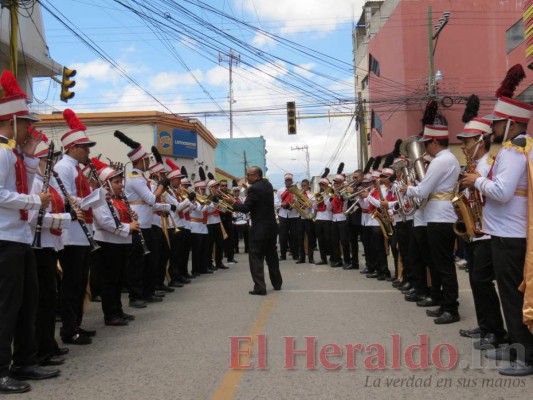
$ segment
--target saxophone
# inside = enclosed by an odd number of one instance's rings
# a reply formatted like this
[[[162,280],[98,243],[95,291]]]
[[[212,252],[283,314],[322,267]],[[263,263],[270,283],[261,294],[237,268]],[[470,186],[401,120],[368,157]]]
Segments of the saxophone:
[[[466,241],[470,241],[471,239],[483,236],[482,227],[482,201],[481,196],[478,190],[473,187],[470,191],[470,196],[467,196],[465,189],[457,193],[452,200],[454,208],[459,217],[457,221],[453,224],[453,229],[456,235]],[[470,156],[468,151],[466,148],[464,152],[466,159],[466,165],[465,170],[469,173],[475,172],[476,165],[472,156]]]
[[[388,211],[387,207],[379,207],[372,213],[371,218],[377,220],[385,239],[391,239],[394,235],[394,231],[392,225],[392,219]],[[377,190],[379,195],[380,201],[382,202],[385,200],[382,193],[379,182],[378,180],[375,180],[374,183],[375,190]]]

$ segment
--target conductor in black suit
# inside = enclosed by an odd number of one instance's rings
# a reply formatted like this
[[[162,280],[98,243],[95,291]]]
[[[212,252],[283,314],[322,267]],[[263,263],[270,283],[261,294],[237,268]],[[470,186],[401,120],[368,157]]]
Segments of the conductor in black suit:
[[[248,189],[248,193],[244,203],[233,203],[234,210],[239,212],[251,214],[251,227],[249,233],[249,262],[252,278],[254,282],[254,289],[248,293],[254,295],[266,295],[266,286],[264,276],[264,262],[265,258],[268,266],[270,278],[272,284],[275,290],[280,290],[282,285],[282,277],[279,268],[279,262],[276,249],[277,233],[277,226],[275,217],[273,188],[271,184],[263,178],[261,168],[257,166],[253,166],[247,170],[247,179],[250,185]]]

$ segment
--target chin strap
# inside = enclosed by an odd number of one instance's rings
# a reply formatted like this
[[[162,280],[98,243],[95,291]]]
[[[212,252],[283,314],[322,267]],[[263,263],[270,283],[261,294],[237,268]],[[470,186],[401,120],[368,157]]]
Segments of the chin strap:
[[[503,142],[506,142],[507,140],[508,135],[510,127],[511,120],[509,118],[506,123],[505,134],[504,132]]]

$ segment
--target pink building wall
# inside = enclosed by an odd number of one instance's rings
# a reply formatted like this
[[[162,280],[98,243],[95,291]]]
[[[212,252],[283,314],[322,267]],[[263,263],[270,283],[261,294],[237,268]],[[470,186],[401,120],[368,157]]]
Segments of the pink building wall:
[[[441,32],[435,52],[434,69],[443,71],[444,79],[438,83],[438,98],[448,96],[456,100],[476,93],[481,99],[480,116],[488,114],[492,109],[495,99],[494,95],[509,67],[519,62],[525,67],[525,42],[507,55],[506,50],[506,31],[522,17],[522,1],[464,0],[402,0],[383,27],[369,42],[368,52],[379,62],[380,77],[369,72],[369,98],[368,111],[374,110],[382,121],[382,135],[371,133],[371,154],[375,156],[392,151],[396,139],[418,134],[422,128],[421,120],[428,97],[427,78],[429,73],[428,54],[427,9],[430,4],[432,8],[432,26],[436,24],[444,11],[451,11],[449,22]],[[461,119],[464,109],[464,102],[458,104],[454,104],[446,109],[439,104],[439,109],[447,119],[452,143],[456,142],[455,135],[461,131],[463,126]],[[527,77],[514,92],[516,96],[533,83],[533,71],[526,70]]]

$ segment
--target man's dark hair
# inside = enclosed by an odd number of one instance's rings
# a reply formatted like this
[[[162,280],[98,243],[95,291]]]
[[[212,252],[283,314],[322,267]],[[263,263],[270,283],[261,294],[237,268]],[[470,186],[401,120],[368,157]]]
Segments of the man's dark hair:
[[[354,174],[358,173],[363,174],[363,171],[360,169],[358,169],[354,171]]]
[[[490,135],[486,135],[483,137],[484,149],[487,152],[491,151],[490,150],[491,146],[491,137]]]
[[[307,179],[303,179],[301,182],[302,185],[304,183],[309,184],[309,180]]]
[[[262,169],[258,166],[252,166],[251,169],[261,180],[263,177]]]
[[[228,180],[226,179],[222,179],[218,182],[220,183],[224,183],[222,182],[227,183],[228,183]]]
[[[439,145],[440,146],[446,148],[447,148],[449,144],[449,140],[447,139],[435,139],[435,140]]]

